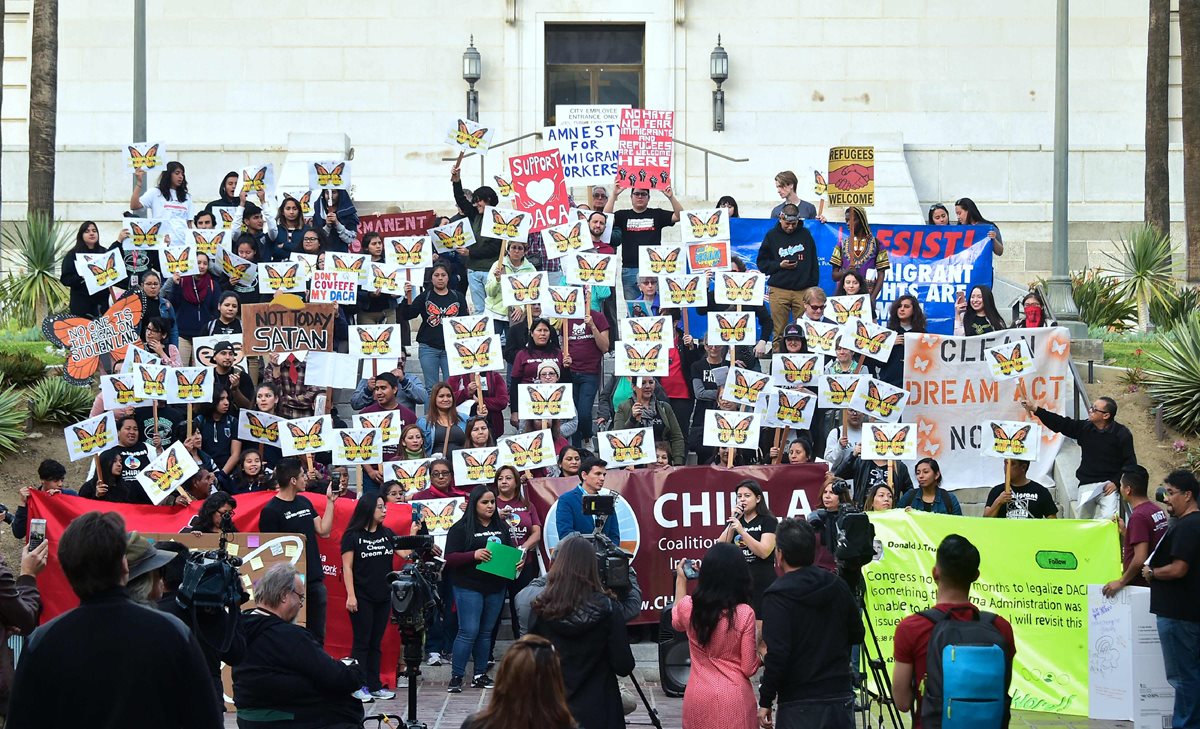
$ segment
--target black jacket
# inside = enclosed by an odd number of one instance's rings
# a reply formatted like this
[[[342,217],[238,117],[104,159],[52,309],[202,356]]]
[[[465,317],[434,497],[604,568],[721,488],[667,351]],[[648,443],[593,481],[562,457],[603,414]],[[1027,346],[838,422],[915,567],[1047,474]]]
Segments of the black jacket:
[[[1121,475],[1125,467],[1137,464],[1132,435],[1129,429],[1120,423],[1112,422],[1108,428],[1101,431],[1088,420],[1075,420],[1051,412],[1039,407],[1034,414],[1047,428],[1075,440],[1081,448],[1081,462],[1075,474],[1081,485],[1109,481],[1119,485]]]
[[[110,300],[110,290],[106,289],[93,294],[88,293],[86,281],[78,272],[76,266],[77,251],[73,246],[63,257],[59,281],[69,288],[69,312],[76,316],[85,316],[94,318],[104,313]],[[117,242],[106,247],[99,245],[90,251],[83,251],[94,254],[105,253],[119,246]],[[122,281],[116,282],[123,285]]]
[[[782,703],[798,700],[834,699],[851,696],[850,648],[864,639],[864,627],[848,584],[835,574],[815,566],[809,566],[783,574],[765,591],[762,604],[763,636],[767,649],[760,689],[760,707],[771,707],[777,698]]]
[[[190,611],[178,604],[176,592],[172,592],[159,599],[157,606],[159,610],[178,618],[192,629],[203,654],[213,685],[218,705],[222,707],[224,703],[221,670],[222,661],[231,666],[238,665],[243,660],[246,650],[246,642],[242,630],[240,617],[234,628],[233,638],[228,650],[220,653],[212,643],[219,643],[223,635],[224,623],[222,619],[200,613],[194,626]]]
[[[811,234],[801,223],[791,235],[785,233],[778,223],[764,237],[757,256],[757,268],[768,276],[767,286],[794,291],[801,291],[818,284],[818,265],[816,244]],[[782,260],[791,257],[798,257],[797,266],[793,269],[782,268],[780,264]]]
[[[561,660],[568,702],[574,719],[588,729],[624,729],[625,724],[617,677],[630,675],[635,665],[620,608],[606,595],[597,593],[565,619],[545,620],[533,612],[531,632],[545,637],[553,643]]]
[[[120,729],[138,727],[219,729],[223,725],[220,709],[209,691],[196,689],[211,684],[200,648],[186,626],[176,618],[133,602],[120,586],[83,600],[80,606],[61,615],[37,629],[29,639],[18,663],[6,727],[84,727]],[[78,667],[79,680],[73,681],[69,698],[61,690],[64,666]]]
[[[362,704],[350,695],[364,684],[357,669],[346,665],[328,655],[308,630],[258,609],[244,613],[242,623],[246,641],[246,654],[243,661],[232,669],[234,701],[238,709],[238,727],[260,729],[319,729],[332,726],[358,726],[363,716]]]

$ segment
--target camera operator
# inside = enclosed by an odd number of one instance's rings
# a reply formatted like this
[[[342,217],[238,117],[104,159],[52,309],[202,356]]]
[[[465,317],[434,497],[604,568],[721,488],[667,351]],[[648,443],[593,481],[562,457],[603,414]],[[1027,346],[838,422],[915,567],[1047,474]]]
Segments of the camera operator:
[[[573,533],[589,534],[594,531],[595,518],[583,512],[583,499],[585,495],[597,495],[603,490],[607,469],[604,461],[597,457],[590,457],[583,460],[579,473],[580,485],[575,488],[560,495],[557,501],[556,522],[557,531],[560,541]],[[620,544],[620,533],[618,521],[615,515],[605,521],[603,532],[615,544]]]
[[[329,656],[310,632],[294,624],[304,601],[304,585],[292,565],[279,563],[272,566],[255,586],[256,608],[245,614],[246,655],[242,663],[232,669],[238,728],[247,729],[359,729],[363,714],[362,703],[351,695],[362,685],[362,677],[356,666],[346,665]]]
[[[354,697],[365,703],[378,699],[394,699],[396,694],[383,686],[380,679],[381,645],[390,612],[389,596],[390,586],[387,576],[392,567],[394,555],[401,552],[394,547],[396,534],[382,523],[388,511],[382,496],[364,496],[357,503],[341,541],[343,577],[347,594],[346,607],[349,614],[353,636],[351,655],[364,670],[366,685],[356,690]]]
[[[838,540],[838,521],[844,507],[852,507],[852,498],[850,486],[843,480],[834,478],[832,472],[826,472],[826,481],[822,490],[822,507],[809,514],[808,521],[816,535],[818,544],[815,562],[817,566],[836,573],[835,552]]]
[[[763,601],[763,639],[767,648],[760,688],[759,721],[762,728],[796,729],[814,727],[825,729],[850,729],[853,723],[850,661],[851,647],[863,641],[864,631],[852,593],[846,581],[827,571],[814,566],[816,535],[807,522],[786,518],[781,520],[776,532],[776,555],[784,573],[766,591]],[[772,707],[777,696],[780,700],[776,721],[772,721]]]

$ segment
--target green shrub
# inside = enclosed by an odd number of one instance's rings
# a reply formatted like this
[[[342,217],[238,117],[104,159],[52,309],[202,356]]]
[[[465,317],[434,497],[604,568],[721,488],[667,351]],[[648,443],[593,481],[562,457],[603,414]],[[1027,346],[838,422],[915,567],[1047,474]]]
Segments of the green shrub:
[[[1150,319],[1160,331],[1169,331],[1184,321],[1195,311],[1200,311],[1200,289],[1193,287],[1186,287],[1175,291],[1168,294],[1164,301],[1151,300],[1149,308]]]
[[[1164,420],[1186,434],[1200,433],[1200,312],[1197,312],[1161,339],[1163,354],[1152,352],[1147,354],[1153,369],[1146,372],[1151,398],[1161,406]]]
[[[19,444],[24,438],[26,434],[25,426],[28,415],[25,399],[18,390],[11,388],[0,390],[0,459],[16,450]]]
[[[14,227],[6,227],[2,234],[4,242],[3,259],[8,276],[0,282],[0,299],[5,303],[1,310],[24,326],[40,325],[46,314],[66,308],[70,292],[58,279],[62,259],[73,243],[71,234],[67,227],[49,219],[46,215],[33,214],[25,221],[17,221]]]
[[[29,391],[30,411],[35,421],[39,422],[66,425],[86,419],[94,401],[94,394],[90,388],[73,385],[60,378],[48,378],[40,381]]]
[[[27,353],[10,353],[0,352],[0,374],[3,374],[5,381],[15,388],[23,388],[28,387],[43,379],[45,372],[45,366],[39,358]]]
[[[1073,297],[1080,314],[1080,318],[1090,326],[1116,331],[1124,331],[1132,327],[1137,315],[1136,303],[1123,294],[1121,282],[1116,278],[1104,274],[1098,269],[1071,273]]]

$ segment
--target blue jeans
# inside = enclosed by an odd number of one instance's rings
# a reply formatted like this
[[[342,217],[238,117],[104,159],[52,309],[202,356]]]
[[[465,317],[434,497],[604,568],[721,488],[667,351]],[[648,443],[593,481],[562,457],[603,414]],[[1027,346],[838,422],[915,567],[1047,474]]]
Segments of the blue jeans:
[[[626,302],[632,301],[640,297],[641,293],[637,286],[639,274],[639,270],[636,268],[623,268],[621,276],[623,289]]]
[[[452,676],[464,676],[469,652],[473,654],[475,675],[486,673],[489,652],[491,645],[491,635],[503,606],[505,591],[501,590],[491,594],[487,594],[457,586],[453,590],[458,613],[459,630],[454,642],[453,655]]]
[[[425,651],[428,653],[436,652],[444,656],[448,656],[452,653],[453,642],[457,632],[457,621],[454,609],[454,591],[450,577],[445,570],[440,583],[437,587],[442,603],[440,609],[436,606],[428,608],[425,612],[427,626]]]
[[[489,271],[481,271],[467,270],[468,286],[468,292],[471,298],[473,314],[481,314],[484,312],[485,290],[485,285]]]
[[[418,346],[418,357],[422,371],[422,375],[426,389],[430,392],[436,383],[449,381],[448,355],[444,349],[439,350],[421,342]]]
[[[574,386],[573,391],[574,400],[578,415],[578,428],[571,441],[575,447],[581,446],[583,440],[591,437],[594,433],[594,425],[593,411],[600,381],[600,374],[573,373]]]
[[[1173,718],[1173,729],[1195,729],[1200,726],[1200,622],[1175,619],[1158,616],[1157,623],[1167,680],[1175,691]]]

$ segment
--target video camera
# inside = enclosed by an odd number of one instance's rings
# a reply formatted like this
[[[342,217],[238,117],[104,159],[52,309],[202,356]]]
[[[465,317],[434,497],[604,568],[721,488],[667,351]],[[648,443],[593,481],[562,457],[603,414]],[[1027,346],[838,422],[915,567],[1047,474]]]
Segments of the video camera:
[[[227,549],[228,537],[233,530],[232,515],[226,512],[221,519],[221,533],[218,549],[205,552],[191,552],[184,567],[182,580],[176,594],[176,602],[191,614],[193,629],[200,638],[221,653],[228,650],[233,641],[241,606],[249,600],[249,595],[242,587],[238,570],[243,560],[229,554]],[[216,625],[212,625],[212,618],[221,620]],[[219,631],[219,639],[211,636]]]
[[[440,578],[440,565],[434,551],[434,539],[431,535],[395,536],[393,548],[397,550],[409,550],[413,552],[412,561],[398,571],[391,572],[386,576],[391,588],[391,599],[392,621],[399,626],[412,628],[417,631],[424,630],[424,614],[427,607],[441,604],[440,596],[435,586]]]
[[[615,592],[625,592],[631,589],[630,567],[632,555],[615,544],[603,531],[606,520],[615,514],[615,494],[584,495],[582,507],[584,515],[594,516],[595,524],[593,533],[580,535],[591,542],[597,557],[599,575],[601,582],[606,588]]]

